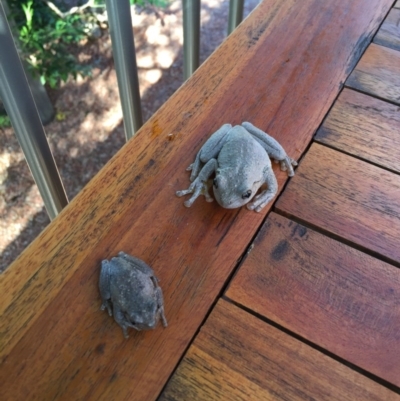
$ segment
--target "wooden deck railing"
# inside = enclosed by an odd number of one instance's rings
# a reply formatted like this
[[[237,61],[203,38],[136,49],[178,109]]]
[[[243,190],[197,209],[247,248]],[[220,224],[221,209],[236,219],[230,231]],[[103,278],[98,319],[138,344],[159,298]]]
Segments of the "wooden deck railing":
[[[268,291],[268,279],[257,273],[257,259],[246,259],[246,268],[235,280],[228,294],[233,303],[219,297],[251,243],[272,205],[257,214],[246,209],[226,210],[200,199],[188,210],[174,192],[188,186],[188,174],[185,170],[204,141],[223,123],[237,124],[250,121],[276,138],[293,158],[300,159],[345,82],[393,3],[389,0],[366,1],[328,0],[280,1],[264,0],[221,46],[117,154],[0,278],[1,301],[0,306],[0,380],[2,400],[35,399],[152,400],[158,397],[193,339],[200,332],[179,370],[184,375],[175,377],[161,399],[201,399],[187,393],[180,393],[186,373],[197,359],[209,354],[222,366],[218,373],[227,386],[238,378],[237,372],[221,365],[228,360],[235,364],[255,362],[254,382],[247,376],[238,385],[237,399],[249,399],[263,390],[260,378],[264,375],[277,375],[271,390],[271,400],[285,394],[300,400],[304,396],[317,399],[369,399],[398,399],[395,393],[360,374],[314,349],[310,351],[301,334],[294,338],[278,328],[286,323],[282,317],[273,328],[234,306],[241,303],[264,314],[263,291]],[[121,250],[139,257],[153,267],[163,289],[169,328],[158,327],[152,332],[131,332],[127,341],[119,328],[100,308],[98,285],[100,261],[115,255]],[[298,180],[280,200],[277,207],[295,212],[297,203],[308,203],[297,186],[307,184],[302,172],[307,169],[327,171],[332,160],[325,160],[318,150],[321,145],[313,145],[309,161],[299,174]],[[283,240],[292,237],[308,239],[301,227],[296,231],[292,222],[287,227],[283,216],[270,215],[278,233],[273,234],[275,263],[285,257]],[[223,399],[218,382],[214,388],[206,379],[201,388],[203,399]],[[259,287],[252,302],[248,300],[242,290],[251,279]],[[260,369],[265,353],[271,356],[264,361],[280,361],[267,372]],[[281,192],[287,179],[286,174],[274,168]],[[271,280],[280,280],[295,275],[288,266],[285,275]],[[299,330],[306,337],[309,333],[306,320]],[[325,213],[328,205],[321,202],[315,210]],[[202,373],[209,379],[214,373],[205,366]],[[223,336],[236,342],[224,348]],[[263,248],[257,248],[257,258],[264,258]],[[290,318],[299,313],[293,303]],[[289,319],[289,331],[299,328]],[[314,386],[313,375],[324,378]],[[313,239],[314,246],[321,246],[317,234]],[[307,245],[299,257],[308,258]],[[309,341],[319,341],[318,332]],[[211,309],[210,319],[202,326]],[[314,319],[312,313],[303,319]],[[280,316],[279,303],[275,313]],[[302,374],[307,383],[298,379]]]

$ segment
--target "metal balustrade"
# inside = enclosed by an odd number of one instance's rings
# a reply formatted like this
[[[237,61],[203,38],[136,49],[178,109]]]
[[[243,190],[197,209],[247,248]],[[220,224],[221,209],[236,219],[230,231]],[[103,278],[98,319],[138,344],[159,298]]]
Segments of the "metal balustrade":
[[[244,0],[230,0],[229,12],[228,23],[228,35],[233,32],[234,29],[239,25],[243,18],[244,2]]]
[[[48,213],[52,220],[68,202],[67,197],[52,154],[26,76],[15,45],[2,3],[0,1],[0,97],[9,116],[17,137],[35,181],[38,187]]]
[[[198,68],[199,64],[200,34],[200,0],[182,0],[183,14],[183,32],[184,42],[183,46],[184,62],[184,79],[187,80],[194,72]]]
[[[57,167],[50,149],[40,117],[22,64],[19,57],[6,16],[2,1],[0,0],[0,95],[30,169],[44,202],[47,212],[52,220],[67,205],[68,201]],[[133,33],[129,0],[106,0],[108,19],[123,115],[126,140],[132,138],[143,123]],[[200,32],[200,0],[182,0],[183,16],[184,56],[184,80],[188,79],[199,66]],[[242,21],[244,0],[230,0],[229,11],[228,34]]]
[[[138,77],[131,14],[129,0],[106,0],[106,5],[114,59],[117,76],[120,97],[123,115],[125,134],[127,140],[133,137],[135,133],[143,124]]]

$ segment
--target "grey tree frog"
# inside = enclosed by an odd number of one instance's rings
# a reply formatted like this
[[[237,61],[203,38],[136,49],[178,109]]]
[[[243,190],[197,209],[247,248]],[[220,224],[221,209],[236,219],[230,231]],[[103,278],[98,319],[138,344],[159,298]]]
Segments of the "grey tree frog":
[[[161,317],[164,327],[168,326],[164,311],[164,304],[162,291],[158,284],[158,280],[155,276],[153,271],[146,263],[139,259],[123,252],[119,252],[118,256],[101,262],[101,268],[99,285],[102,301],[101,310],[107,309],[110,316],[114,315],[114,319],[122,328],[125,338],[128,338],[127,328],[130,327],[139,331],[141,330],[154,329]]]
[[[190,199],[184,202],[185,206],[190,207],[200,194],[205,195],[206,201],[210,202],[214,199],[209,195],[207,181],[215,172],[215,177],[213,181],[213,192],[218,203],[223,207],[228,209],[237,208],[247,204],[247,209],[259,212],[271,201],[276,194],[278,189],[277,181],[273,172],[270,158],[280,163],[281,170],[287,171],[288,176],[294,176],[293,166],[298,164],[287,155],[282,146],[272,137],[248,122],[243,122],[242,124],[234,127],[230,124],[225,124],[208,139],[197,154],[194,162],[186,169],[191,172],[190,180],[191,184],[187,190],[176,191],[176,195],[180,197],[189,194],[193,194]],[[257,192],[264,183],[268,188],[256,196]]]

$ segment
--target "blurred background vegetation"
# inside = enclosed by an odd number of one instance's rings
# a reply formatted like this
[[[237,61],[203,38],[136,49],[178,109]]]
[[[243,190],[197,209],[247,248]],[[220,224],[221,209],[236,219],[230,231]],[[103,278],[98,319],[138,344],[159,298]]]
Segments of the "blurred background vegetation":
[[[38,78],[42,84],[53,89],[57,89],[61,82],[65,82],[71,77],[75,80],[79,74],[83,77],[91,75],[92,66],[78,61],[79,49],[89,41],[96,41],[101,35],[101,29],[108,29],[105,0],[3,0],[9,23],[21,57],[24,61],[24,65],[34,79]],[[166,8],[172,0],[129,0],[131,5],[136,7],[138,12],[147,7],[156,8]],[[0,127],[9,127],[11,123],[0,101]]]
[[[8,8],[8,18],[18,43],[21,56],[27,63],[29,69],[33,76],[39,76],[42,84],[46,84],[55,89],[62,81],[66,81],[71,76],[76,78],[78,74],[85,76],[90,74],[90,66],[79,63],[75,54],[84,40],[95,40],[101,35],[100,30],[107,27],[107,20],[105,8],[105,0],[66,0],[62,1],[28,0],[7,0]],[[169,4],[170,0],[130,0],[131,5],[142,7],[150,6],[163,8]]]

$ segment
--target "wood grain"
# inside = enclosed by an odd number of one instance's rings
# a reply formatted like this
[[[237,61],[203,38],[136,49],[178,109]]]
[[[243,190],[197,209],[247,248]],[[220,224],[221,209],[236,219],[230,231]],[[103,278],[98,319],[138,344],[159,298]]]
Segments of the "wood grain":
[[[399,400],[400,396],[373,382],[350,369],[227,302],[221,299],[211,314],[206,323],[190,348],[159,399],[161,401],[194,400],[198,401],[221,400],[277,400],[303,401],[308,400],[344,400]]]
[[[222,124],[228,122],[235,124],[248,120],[273,135],[295,159],[303,152],[336,96],[343,81],[383,19],[391,4],[389,0],[364,5],[364,1],[330,0],[280,1],[266,0],[256,9],[192,77],[140,130],[0,278],[2,301],[0,308],[0,384],[6,400],[53,399],[126,399],[145,400],[155,399],[259,226],[268,209],[259,214],[245,210],[225,210],[199,199],[191,209],[183,207],[183,200],[175,197],[175,191],[189,186],[188,174],[185,170],[206,138]],[[100,301],[97,287],[100,261],[115,255],[121,250],[139,257],[152,266],[161,280],[169,326],[144,333],[132,332],[130,340],[125,340],[120,329],[106,313],[99,311]],[[281,189],[286,178],[285,173],[276,170]]]
[[[398,240],[400,236],[400,176],[318,144],[313,144],[298,169],[296,176],[292,179],[282,196],[277,203],[277,208],[281,211],[297,217],[307,222],[372,251],[376,252],[394,262],[400,263],[400,249]]]
[[[227,292],[229,298],[266,317],[348,361],[400,387],[400,270],[361,252],[327,237],[281,216],[272,213],[263,226],[255,241],[254,246],[237,273]]]
[[[395,103],[400,105],[400,52],[381,46],[372,43],[368,48],[354,70],[346,81],[346,86],[353,88]]]
[[[396,50],[400,50],[400,9],[393,8],[390,12],[385,20],[374,38],[374,43],[388,47]]]
[[[400,135],[400,118],[399,107],[364,94],[344,88],[315,137],[316,141],[330,146],[400,173]]]

